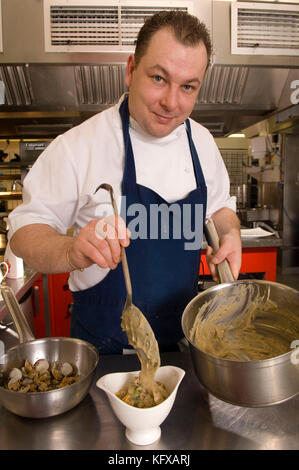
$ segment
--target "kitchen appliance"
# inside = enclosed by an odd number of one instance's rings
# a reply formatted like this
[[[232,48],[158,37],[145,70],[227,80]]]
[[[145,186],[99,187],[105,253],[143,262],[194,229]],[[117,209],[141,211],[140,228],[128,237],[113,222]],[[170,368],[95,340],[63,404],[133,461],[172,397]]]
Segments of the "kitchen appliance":
[[[70,385],[60,389],[43,392],[37,392],[21,393],[6,389],[0,385],[0,401],[3,406],[16,415],[33,418],[43,418],[58,415],[71,409],[81,402],[87,394],[92,383],[99,358],[97,348],[85,341],[71,338],[53,337],[35,340],[31,330],[13,292],[8,286],[0,286],[1,293],[18,331],[20,344],[11,348],[8,352],[0,357],[0,378],[4,379],[9,371],[14,367],[22,367],[26,359],[33,364],[39,359],[45,358],[51,363],[58,361],[68,362],[77,368],[80,377],[78,381]]]
[[[35,162],[38,157],[46,148],[50,143],[50,142],[51,141],[48,140],[44,141],[35,141],[31,142],[21,141],[19,145],[20,145],[20,164],[21,168],[31,166]]]
[[[13,184],[15,186],[17,183],[23,186],[23,181],[25,177],[34,163],[42,152],[47,148],[51,141],[49,140],[28,142],[24,141],[20,141],[20,160],[21,180],[15,180]]]
[[[299,292],[289,287],[269,281],[257,280],[232,281],[230,270],[226,262],[226,266],[218,265],[219,274],[222,284],[214,286],[199,294],[186,306],[182,318],[182,328],[189,345],[194,369],[201,384],[213,395],[222,400],[236,405],[248,407],[262,407],[282,402],[291,398],[299,393],[299,362],[296,358],[293,350],[272,358],[260,360],[233,360],[217,357],[202,350],[191,340],[190,333],[200,309],[202,317],[214,319],[215,312],[222,308],[235,312],[233,318],[247,314],[251,303],[259,297],[272,301],[278,308],[278,312],[282,311],[289,315],[289,324],[283,329],[279,322],[279,315],[260,319],[260,326],[270,334],[276,334],[277,338],[286,340],[292,349],[299,337]],[[212,247],[217,249],[218,243],[218,236],[212,224],[207,224],[207,236]],[[292,337],[288,336],[288,327],[294,332]]]

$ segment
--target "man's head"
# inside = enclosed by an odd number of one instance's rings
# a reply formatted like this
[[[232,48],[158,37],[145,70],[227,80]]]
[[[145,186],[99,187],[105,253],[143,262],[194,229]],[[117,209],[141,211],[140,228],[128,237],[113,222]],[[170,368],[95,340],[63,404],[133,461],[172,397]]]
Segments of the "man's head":
[[[145,22],[138,36],[135,55],[129,55],[126,74],[126,83],[130,90],[129,97],[129,108],[131,116],[138,122],[145,132],[155,137],[163,137],[169,134],[189,116],[194,106],[211,54],[211,42],[206,28],[198,19],[186,13],[172,11],[158,13]]]
[[[203,42],[207,51],[208,63],[210,62],[212,51],[212,47],[210,35],[204,23],[203,23],[196,17],[187,13],[179,11],[162,11],[147,19],[139,32],[137,39],[135,51],[135,62],[137,67],[141,59],[146,53],[149,44],[152,37],[155,33],[163,28],[168,28],[173,34],[177,41],[186,46],[195,47],[201,42]]]

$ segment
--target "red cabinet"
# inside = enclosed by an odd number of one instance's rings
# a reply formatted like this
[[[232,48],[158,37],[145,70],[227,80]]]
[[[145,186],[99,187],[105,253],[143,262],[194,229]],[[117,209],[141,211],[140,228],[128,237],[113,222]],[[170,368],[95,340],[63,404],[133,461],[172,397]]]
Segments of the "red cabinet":
[[[70,324],[70,306],[73,301],[71,293],[68,287],[68,281],[69,273],[58,274],[48,275],[48,282],[49,304],[51,328],[51,336],[60,336],[65,337],[69,336]]]
[[[240,273],[264,273],[264,279],[270,281],[276,281],[277,257],[277,247],[264,247],[260,248],[243,248],[242,253],[242,264],[240,269]],[[206,250],[203,250],[203,254],[202,259],[203,265],[200,270],[200,274],[210,274],[206,261],[206,255],[205,257]]]
[[[41,275],[33,284],[32,289],[33,287],[33,317],[35,333],[35,338],[44,338],[46,335],[46,322],[45,307],[43,287],[43,280]]]

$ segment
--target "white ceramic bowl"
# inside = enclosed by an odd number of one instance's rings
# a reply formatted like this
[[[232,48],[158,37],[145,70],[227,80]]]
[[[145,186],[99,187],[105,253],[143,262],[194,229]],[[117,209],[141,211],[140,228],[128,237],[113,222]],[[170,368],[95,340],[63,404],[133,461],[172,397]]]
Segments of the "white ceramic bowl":
[[[137,408],[127,404],[115,395],[118,392],[131,380],[138,375],[140,371],[106,374],[97,381],[96,385],[106,393],[114,413],[126,428],[125,434],[128,440],[137,445],[148,445],[158,440],[161,434],[161,430],[160,426],[170,412],[174,402],[179,385],[186,372],[180,368],[173,366],[163,366],[158,369],[156,373],[155,380],[164,384],[169,394],[168,398],[158,405],[148,408]]]

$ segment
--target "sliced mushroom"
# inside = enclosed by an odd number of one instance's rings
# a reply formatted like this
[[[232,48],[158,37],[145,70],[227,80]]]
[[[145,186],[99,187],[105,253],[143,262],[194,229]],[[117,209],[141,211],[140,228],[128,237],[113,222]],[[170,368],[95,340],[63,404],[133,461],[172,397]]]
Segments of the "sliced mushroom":
[[[49,362],[45,359],[40,359],[36,361],[34,365],[35,370],[39,372],[41,375],[48,371],[49,367]]]
[[[29,372],[33,370],[33,367],[31,363],[27,360],[25,360],[25,364],[24,365],[26,372]]]
[[[57,369],[57,364],[58,363],[54,362],[51,369],[51,372],[53,376],[56,380],[61,380],[63,377],[62,373]]]
[[[45,359],[43,358],[36,361],[33,366],[27,359],[23,366],[19,368],[15,367],[11,370],[8,377],[1,377],[3,378],[1,385],[10,390],[16,391],[24,393],[29,392],[41,392],[58,389],[74,383],[79,378],[76,367],[67,362],[61,364],[57,362],[51,364]]]
[[[33,383],[33,380],[30,378],[25,377],[22,382],[23,382],[24,385],[28,385],[29,383],[29,385]]]
[[[51,378],[50,372],[49,371],[45,371],[42,375],[39,376],[37,380],[39,381],[37,382],[50,382]]]
[[[14,378],[13,378],[9,380],[8,384],[8,388],[9,390],[18,391],[20,387],[20,381],[18,379]]]
[[[10,372],[9,374],[9,378],[11,379],[15,379],[18,380],[22,379],[22,372],[21,370],[17,368],[13,368]]]
[[[25,393],[29,392],[30,388],[30,385],[28,384],[26,385],[21,386],[21,388],[17,391],[24,393]]]
[[[35,383],[31,383],[33,384],[30,384],[30,392],[36,392],[37,390],[37,385]]]
[[[71,375],[73,372],[73,368],[71,364],[67,362],[63,363],[60,369],[62,374],[66,377]]]
[[[48,384],[44,382],[42,382],[38,384],[38,387],[39,391],[43,392],[44,391],[48,391]]]

